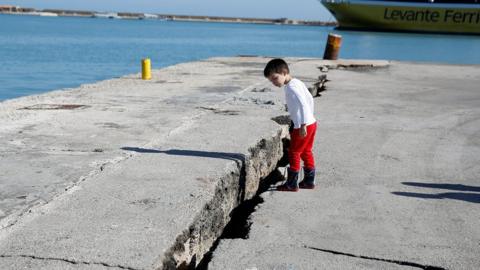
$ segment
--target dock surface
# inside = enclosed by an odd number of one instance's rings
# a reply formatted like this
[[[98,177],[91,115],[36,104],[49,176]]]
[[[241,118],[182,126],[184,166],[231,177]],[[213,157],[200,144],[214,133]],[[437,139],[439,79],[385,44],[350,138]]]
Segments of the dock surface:
[[[223,239],[215,251],[209,269],[448,269],[480,269],[480,228],[478,224],[480,217],[480,97],[480,66],[459,66],[392,62],[388,68],[369,69],[357,68],[328,71],[328,90],[315,100],[315,114],[319,123],[314,149],[318,169],[316,173],[318,188],[312,191],[304,189],[297,193],[263,193],[264,203],[259,205],[251,217],[252,225],[247,239]],[[302,62],[294,66],[294,73],[313,78],[317,62]]]
[[[211,58],[153,71],[151,81],[142,81],[137,74],[61,91],[0,102],[0,137],[4,143],[0,147],[0,269],[188,269],[200,264],[212,269],[416,269],[429,266],[438,269],[480,269],[480,230],[479,226],[480,176],[480,67],[377,61],[327,61],[305,58],[287,58],[293,75],[311,86],[324,74],[329,80],[326,90],[314,99],[319,126],[315,146],[317,189],[293,193],[259,190],[266,180],[282,181],[278,163],[284,156],[284,142],[288,137],[283,91],[270,85],[261,72],[270,58],[258,57]],[[232,239],[220,238],[234,208],[259,197],[261,201],[250,217],[250,231],[242,238]]]

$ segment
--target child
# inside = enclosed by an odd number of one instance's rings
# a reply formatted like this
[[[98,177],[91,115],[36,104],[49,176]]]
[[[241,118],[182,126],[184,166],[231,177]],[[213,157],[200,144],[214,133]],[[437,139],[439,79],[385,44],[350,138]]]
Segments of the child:
[[[314,108],[313,98],[303,82],[291,77],[287,63],[281,59],[272,59],[266,66],[264,70],[264,76],[274,85],[278,87],[284,86],[285,97],[290,118],[293,123],[293,128],[290,132],[291,141],[288,153],[290,166],[286,183],[277,187],[278,191],[298,191],[299,187],[305,189],[312,189],[316,186],[314,181],[315,173],[315,163],[312,151],[317,125],[313,114]],[[298,176],[300,169],[300,158],[304,163],[304,179],[298,184]]]

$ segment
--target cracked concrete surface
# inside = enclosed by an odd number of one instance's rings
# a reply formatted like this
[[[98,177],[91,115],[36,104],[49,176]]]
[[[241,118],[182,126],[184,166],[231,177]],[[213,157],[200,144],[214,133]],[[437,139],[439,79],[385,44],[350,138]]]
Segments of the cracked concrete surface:
[[[283,154],[281,141],[287,130],[277,122],[285,113],[282,90],[273,88],[261,75],[268,58],[245,57],[241,58],[217,58],[174,66],[153,72],[153,81],[140,81],[137,74],[69,90],[0,102],[0,138],[5,142],[0,149],[0,269],[165,269],[184,268],[197,265],[229,220],[229,212],[243,201],[254,195],[262,179],[272,171]],[[395,63],[387,68],[371,70],[347,68],[358,64],[354,61],[327,62],[316,59],[289,59],[293,74],[299,74],[308,85],[313,84],[321,73],[320,66],[329,66],[327,91],[316,102],[319,125],[316,156],[320,165],[317,173],[320,189],[292,194],[269,192],[262,194],[264,201],[253,215],[249,239],[227,239],[221,240],[208,269],[419,269],[415,267],[365,258],[410,262],[454,269],[478,268],[479,241],[476,181],[479,174],[478,99],[479,68],[401,63]],[[21,110],[39,104],[87,105],[76,109],[44,110]],[[385,62],[361,62],[384,66]],[[324,253],[319,250],[335,251],[343,254]]]
[[[268,58],[219,58],[174,66],[154,72],[154,80],[146,82],[136,79],[137,74],[69,90],[6,101],[1,104],[0,117],[4,123],[0,131],[0,136],[9,143],[2,145],[0,181],[2,193],[0,205],[4,215],[0,232],[0,269],[30,268],[34,264],[45,265],[40,258],[50,258],[46,268],[61,269],[69,262],[85,266],[112,267],[131,269],[171,269],[181,265],[198,263],[228,221],[230,211],[242,201],[254,195],[261,179],[270,173],[283,153],[281,141],[286,134],[285,128],[270,119],[284,113],[279,92],[254,92],[255,87],[267,88],[268,84],[261,76],[261,68],[254,74],[250,65],[241,65],[242,62],[255,62],[261,67]],[[20,109],[34,104],[86,104],[90,106],[77,110],[26,110]],[[272,101],[264,104],[238,102],[241,98]],[[239,74],[234,80],[229,73]],[[175,78],[175,84],[168,83]]]
[[[267,192],[261,195],[264,201],[251,216],[252,224],[248,239],[221,239],[208,269],[456,269],[480,269],[480,229],[478,225],[480,198],[480,90],[480,67],[393,62],[388,68],[368,70],[348,69],[329,70],[327,89],[320,98],[315,99],[316,113],[319,124],[314,151],[318,166],[317,173],[318,189],[290,193]],[[319,62],[305,60],[292,66],[292,72],[307,78],[315,78],[319,73]],[[411,265],[401,265],[393,262],[404,262]]]

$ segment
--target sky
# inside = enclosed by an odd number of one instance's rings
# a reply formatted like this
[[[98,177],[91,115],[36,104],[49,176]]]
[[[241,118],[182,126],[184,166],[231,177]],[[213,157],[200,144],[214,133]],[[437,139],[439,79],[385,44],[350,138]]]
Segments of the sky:
[[[15,5],[23,7],[30,7],[38,9],[67,9],[101,11],[116,11],[169,14],[188,15],[223,16],[232,17],[269,18],[283,18],[307,20],[312,20],[333,21],[334,19],[326,9],[322,6],[318,0],[246,0],[238,1],[216,0],[41,0],[0,0],[0,5]]]

